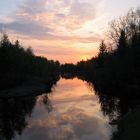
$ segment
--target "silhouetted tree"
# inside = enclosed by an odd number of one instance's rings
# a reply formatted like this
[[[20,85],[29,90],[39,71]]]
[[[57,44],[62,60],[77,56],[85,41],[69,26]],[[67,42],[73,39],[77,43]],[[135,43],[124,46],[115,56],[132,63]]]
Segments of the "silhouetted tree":
[[[140,68],[140,16],[140,11],[138,8],[137,10],[133,10],[129,11],[127,15],[120,18],[119,19],[112,22],[110,32],[111,38],[114,42],[114,47],[117,48],[110,51],[109,51],[104,43],[104,41],[102,41],[99,47],[99,52],[98,56],[93,58],[86,61],[81,61],[76,64],[75,67],[76,74],[80,77],[85,77],[82,79],[86,79],[86,80],[94,83],[94,85],[98,87],[98,89],[102,90],[106,90],[113,89],[116,91],[119,89],[126,91],[124,93],[129,95],[134,94],[139,95],[140,87],[140,72],[139,74]],[[123,93],[124,92],[117,92],[118,96]],[[116,94],[116,92],[113,93]]]
[[[10,47],[11,44],[7,35],[5,34],[4,34],[1,39],[0,47]]]
[[[140,10],[138,7],[137,9],[131,10],[124,16],[122,16],[118,19],[113,20],[110,24],[109,33],[109,37],[112,41],[115,44],[113,45],[117,44],[119,39],[120,39],[122,31],[125,32],[125,36],[127,40],[131,40],[133,35],[137,32],[137,33],[140,32]]]
[[[106,53],[107,49],[106,44],[105,46],[104,40],[102,40],[100,45],[99,48],[99,55],[104,55]]]
[[[131,46],[132,48],[139,47],[140,47],[140,33],[135,33],[132,37],[132,42]]]
[[[100,45],[99,48],[99,52],[98,56],[99,66],[102,67],[104,62],[104,57],[107,50],[107,48],[103,40],[102,40]]]
[[[59,69],[60,65],[58,61],[48,60],[47,59],[47,58],[36,56],[35,56],[31,47],[29,47],[26,49],[25,49],[21,46],[19,41],[17,40],[13,43],[11,42],[6,34],[4,34],[0,41],[0,89],[4,89],[8,87],[11,87],[16,86],[23,83],[25,81],[29,81],[27,80],[31,79],[35,77],[38,77],[38,79],[42,79],[42,81],[47,81],[52,82],[56,80],[59,74]]]
[[[119,52],[120,53],[124,52],[127,46],[127,42],[126,38],[125,31],[122,30],[121,33],[120,37],[118,41],[117,49]]]

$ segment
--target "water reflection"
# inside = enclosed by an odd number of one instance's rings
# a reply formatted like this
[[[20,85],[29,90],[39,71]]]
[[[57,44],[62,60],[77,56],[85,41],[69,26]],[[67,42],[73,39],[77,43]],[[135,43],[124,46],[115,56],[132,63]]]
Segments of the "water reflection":
[[[101,107],[102,113],[103,111],[104,116],[108,116],[110,121],[110,123],[114,121],[115,120],[119,119],[120,115],[120,113],[119,106],[120,108],[119,104],[120,102],[119,98],[106,95],[107,94],[98,94],[99,100]]]
[[[98,96],[101,107],[102,113],[103,111],[104,116],[108,116],[109,120],[109,124],[116,127],[117,128],[116,131],[113,132],[111,138],[109,139],[114,140],[118,139],[118,132],[123,128],[119,127],[119,121],[129,112],[130,112],[136,108],[140,103],[139,98],[135,97],[123,96],[128,94],[123,92],[127,92],[128,91],[123,91],[120,89],[121,96],[115,96],[113,95],[118,95],[112,93],[116,91],[112,91],[114,90],[108,91],[98,89],[98,91],[95,86],[90,83],[95,90],[96,88],[96,95]]]
[[[100,107],[97,96],[87,87],[86,82],[84,82],[76,78],[72,80],[68,80],[62,79],[58,82],[56,87],[51,94],[47,96],[43,96],[43,95],[38,97],[36,103],[34,110],[32,114],[32,117],[28,118],[28,123],[29,121],[28,127],[23,131],[22,136],[18,137],[17,135],[16,139],[25,140],[39,140],[37,139],[44,140],[98,140],[109,140],[111,134],[111,130],[108,123],[108,118],[103,116],[102,111],[101,113]],[[50,107],[49,107],[51,111],[46,110],[46,105],[41,104],[47,99]]]
[[[15,136],[17,132],[20,136],[22,133],[23,129],[27,126],[27,122],[26,120],[27,116],[31,116],[32,110],[34,106],[36,101],[35,98],[28,98],[24,99],[14,98],[12,99],[6,99],[0,100],[0,139],[2,140],[7,139],[5,140],[10,140],[15,137]]]
[[[37,102],[40,106],[43,105],[44,105],[48,113],[52,111],[53,109],[51,102],[50,98],[49,100],[49,95],[51,94],[43,94],[37,97]]]
[[[135,98],[133,99],[125,96],[125,98],[123,95],[118,97],[112,95],[106,94],[108,93],[101,91],[103,92],[96,92],[97,96],[98,96],[101,107],[102,113],[103,111],[104,116],[108,116],[109,118],[110,123],[111,123],[115,121],[119,121],[123,116],[132,110],[138,105],[140,104],[139,99],[135,99]]]
[[[58,140],[109,140],[113,131],[113,127],[109,124],[110,120],[114,120],[118,118],[123,110],[120,110],[120,104],[121,104],[120,100],[116,98],[112,98],[95,92],[93,87],[90,83],[90,86],[87,86],[87,82],[85,82],[76,78],[71,79],[61,79],[57,84],[52,90],[52,92],[48,94],[44,94],[37,97],[30,97],[18,98],[6,99],[0,100],[0,139],[13,140]]]

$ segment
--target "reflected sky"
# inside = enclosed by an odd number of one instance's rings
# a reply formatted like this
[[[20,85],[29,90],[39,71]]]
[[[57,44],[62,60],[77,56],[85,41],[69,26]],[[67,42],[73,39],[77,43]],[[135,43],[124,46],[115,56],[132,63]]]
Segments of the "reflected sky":
[[[49,106],[50,112],[42,102],[44,100],[45,96],[46,95],[42,95],[37,98],[37,101],[32,114],[31,117],[29,117],[27,121],[28,125],[24,130],[21,136],[17,135],[14,140],[109,140],[111,135],[111,128],[108,124],[108,118],[104,117],[101,112],[100,105],[98,99],[93,90],[90,89],[86,82],[84,82],[75,78],[76,79],[64,80],[66,79],[61,79],[54,88],[52,92],[48,97],[49,103],[50,108]]]

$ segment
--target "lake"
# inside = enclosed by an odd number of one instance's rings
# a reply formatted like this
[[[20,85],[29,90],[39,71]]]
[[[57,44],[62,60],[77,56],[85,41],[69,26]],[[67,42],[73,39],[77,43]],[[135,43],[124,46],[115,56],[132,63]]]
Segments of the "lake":
[[[115,126],[109,125],[110,119],[108,114],[103,111],[104,107],[105,107],[104,102],[101,102],[101,98],[95,92],[93,86],[84,81],[77,79],[79,78],[69,79],[65,79],[61,78],[53,88],[51,93],[45,94],[45,93],[39,96],[35,97],[25,97],[21,99],[20,98],[2,99],[0,101],[0,112],[1,110],[0,119],[0,136],[2,139],[23,140],[110,140],[112,134],[115,130]]]

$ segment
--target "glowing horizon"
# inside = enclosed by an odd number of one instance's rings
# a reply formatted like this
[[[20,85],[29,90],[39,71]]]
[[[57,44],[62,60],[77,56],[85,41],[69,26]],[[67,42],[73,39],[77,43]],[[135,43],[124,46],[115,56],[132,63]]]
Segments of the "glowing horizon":
[[[123,0],[123,2],[120,0],[66,0],[7,0],[3,1],[0,1],[0,28],[1,32],[5,32],[9,35],[12,40],[18,39],[24,47],[32,46],[35,54],[59,61],[62,63],[76,63],[77,61],[89,59],[94,56],[96,56],[98,52],[98,48],[100,40],[105,38],[104,33],[107,28],[108,22],[117,17],[126,13],[130,8],[134,8],[140,6],[140,0]]]

